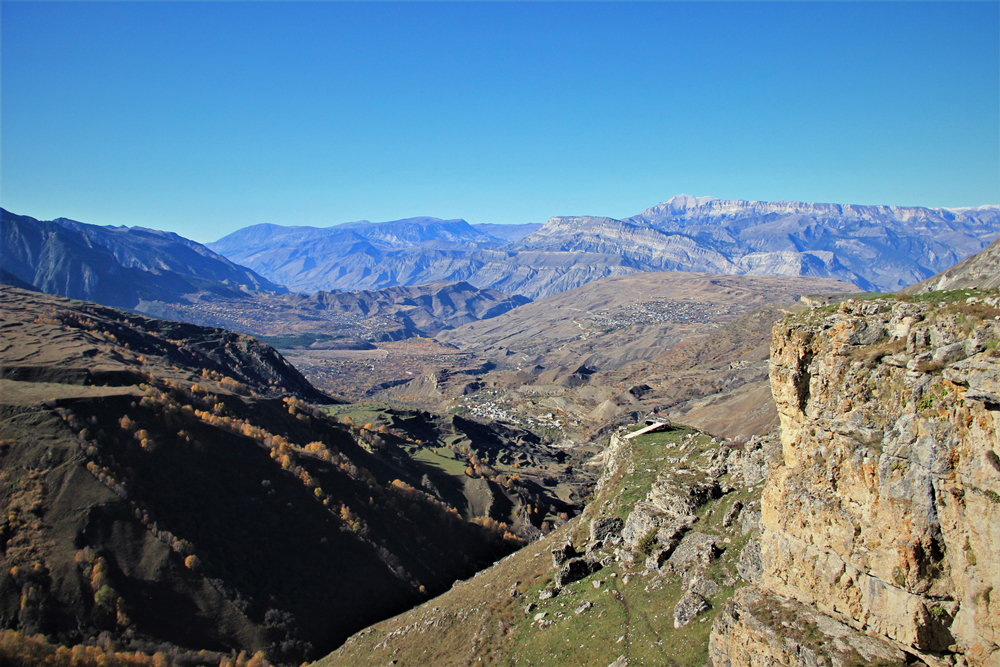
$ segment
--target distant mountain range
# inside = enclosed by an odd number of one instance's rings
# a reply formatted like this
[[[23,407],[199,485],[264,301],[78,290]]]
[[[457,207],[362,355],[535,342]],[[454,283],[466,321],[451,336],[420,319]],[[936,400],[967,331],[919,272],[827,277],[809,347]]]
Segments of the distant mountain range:
[[[220,326],[255,335],[292,334],[306,331],[352,335],[362,339],[393,340],[417,336],[431,336],[444,329],[495,316],[530,301],[524,296],[513,296],[463,283],[446,282],[354,292],[315,292],[311,295],[295,294],[203,246],[172,233],[133,227],[102,227],[64,219],[43,221],[2,211],[2,283],[132,310],[146,314],[211,326]],[[274,248],[283,243],[308,245],[314,248],[335,237],[351,239],[350,244],[408,247],[425,242],[430,246],[466,246],[504,243],[500,238],[475,230],[467,222],[411,219],[392,226],[360,222],[342,226],[334,235],[312,228],[287,228],[267,225],[243,230],[249,238]],[[494,229],[514,238],[517,230]]]
[[[243,265],[255,267],[296,291],[379,289],[399,285],[415,285],[439,281],[463,281],[468,270],[463,270],[469,258],[484,250],[498,247],[529,233],[530,229],[518,230],[516,225],[489,226],[497,235],[482,232],[464,220],[444,220],[423,217],[380,223],[363,221],[324,228],[262,224],[241,229],[209,245],[211,249]]]
[[[554,217],[543,225],[470,225],[467,221],[423,217],[380,223],[361,221],[325,228],[264,224],[243,228],[205,247],[172,233],[133,227],[100,227],[62,218],[45,222],[3,211],[2,281],[51,293],[134,309],[141,303],[176,303],[193,294],[233,298],[254,294],[375,290],[440,282],[459,283],[535,299],[575,288],[598,279],[641,272],[684,271],[729,274],[824,277],[849,282],[864,290],[894,291],[926,279],[978,252],[1000,235],[1000,206],[949,209],[780,202],[730,201],[681,195],[624,220],[601,217]]]
[[[413,285],[436,281],[461,281],[535,299],[570,289],[600,278],[638,272],[679,270],[731,274],[827,277],[847,281],[867,290],[894,291],[927,278],[977,252],[1000,234],[1000,207],[944,209],[781,202],[728,201],[680,195],[623,221],[604,217],[556,217],[522,237],[506,229],[472,226],[464,221],[421,218],[374,224],[366,222],[323,228],[261,225],[245,228],[208,245],[212,249],[296,291],[377,289],[397,285]]]
[[[0,256],[4,283],[22,287],[29,286],[47,293],[119,307],[134,308],[141,300],[174,302],[189,294],[209,292],[223,297],[237,298],[255,293],[286,293],[287,289],[233,262],[201,245],[173,233],[137,227],[103,227],[61,218],[51,221],[42,221],[0,209],[2,248]]]
[[[515,224],[490,224],[477,224],[472,226],[477,230],[509,242],[518,240],[540,229],[543,225],[539,223]]]

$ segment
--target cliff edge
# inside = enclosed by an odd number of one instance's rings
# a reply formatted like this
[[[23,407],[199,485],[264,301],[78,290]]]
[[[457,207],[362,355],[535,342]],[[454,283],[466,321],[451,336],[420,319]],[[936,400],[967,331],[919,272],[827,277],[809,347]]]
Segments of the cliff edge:
[[[908,300],[851,301],[787,318],[774,326],[769,377],[780,418],[783,461],[768,480],[761,499],[761,576],[754,586],[739,590],[713,625],[709,656],[713,665],[812,664],[816,665],[905,664],[1000,666],[1000,558],[1000,402],[1000,299],[995,292],[972,294],[964,291],[932,294]]]

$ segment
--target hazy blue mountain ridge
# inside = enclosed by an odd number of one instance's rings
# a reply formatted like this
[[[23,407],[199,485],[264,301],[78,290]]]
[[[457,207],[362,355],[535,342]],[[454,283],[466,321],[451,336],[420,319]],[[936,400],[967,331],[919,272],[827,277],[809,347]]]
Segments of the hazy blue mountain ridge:
[[[919,207],[841,205],[800,202],[763,202],[718,200],[680,195],[628,219],[667,232],[680,232],[717,247],[724,252],[741,254],[787,252],[808,254],[820,259],[834,271],[833,260],[871,284],[863,287],[894,290],[924,279],[979,251],[1000,234],[1000,208],[993,206],[959,209],[931,209]],[[741,272],[756,273],[753,261],[738,262]]]
[[[935,291],[963,289],[995,289],[1000,288],[1000,238],[989,245],[985,250],[926,280],[911,286],[904,290],[904,294],[920,294]]]
[[[246,228],[223,238],[209,247],[296,291],[377,289],[437,281],[458,281],[537,299],[608,276],[650,271],[690,271],[729,274],[811,276],[838,279],[868,290],[893,291],[920,281],[981,250],[1000,233],[1000,207],[956,209],[779,202],[730,201],[680,195],[625,220],[589,216],[555,217],[525,236],[496,226],[496,234],[483,234],[464,222],[420,218],[388,223],[351,223],[324,229],[269,225]]]
[[[385,250],[419,246],[423,244],[442,245],[450,244],[461,246],[472,244],[476,246],[503,244],[505,240],[478,230],[464,220],[443,220],[427,217],[417,217],[402,220],[379,223],[364,221],[345,223],[325,228],[305,226],[284,226],[266,223],[243,228],[207,245],[213,250],[227,256],[252,253],[274,248],[295,247],[307,242],[339,245],[362,241],[366,241]]]
[[[176,301],[186,294],[213,292],[232,297],[257,292],[285,293],[284,288],[194,242],[172,233],[135,227],[100,227],[62,218],[52,221],[41,221],[0,209],[2,229],[2,251],[0,257],[4,273],[47,293],[128,308],[136,306],[140,300]]]
[[[490,235],[509,242],[518,240],[536,231],[542,227],[540,223],[506,224],[480,223],[472,225],[475,229]]]

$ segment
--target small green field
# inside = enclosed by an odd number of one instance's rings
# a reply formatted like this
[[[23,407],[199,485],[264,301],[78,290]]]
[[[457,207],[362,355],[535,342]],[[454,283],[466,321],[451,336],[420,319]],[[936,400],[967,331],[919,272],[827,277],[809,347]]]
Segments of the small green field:
[[[455,458],[455,453],[444,447],[436,448],[418,448],[413,455],[414,459],[430,465],[449,475],[458,476],[464,475],[466,467],[466,463]]]

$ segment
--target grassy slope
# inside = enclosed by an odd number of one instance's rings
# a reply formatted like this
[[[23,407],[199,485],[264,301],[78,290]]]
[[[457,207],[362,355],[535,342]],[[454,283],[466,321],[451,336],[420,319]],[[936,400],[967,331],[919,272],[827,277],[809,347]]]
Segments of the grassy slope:
[[[346,665],[453,665],[478,664],[519,665],[607,665],[625,655],[632,665],[702,665],[706,659],[708,634],[716,614],[737,583],[735,562],[748,538],[736,525],[723,529],[723,517],[737,499],[746,504],[759,497],[759,486],[747,488],[731,474],[720,478],[720,484],[736,487],[729,493],[700,507],[694,530],[715,535],[725,552],[706,567],[687,570],[687,577],[697,574],[719,582],[719,592],[711,598],[712,608],[683,628],[674,629],[673,609],[684,592],[685,567],[673,572],[647,570],[641,557],[633,566],[618,562],[564,588],[559,594],[543,602],[538,595],[551,586],[555,575],[550,550],[570,540],[580,551],[586,545],[590,520],[600,515],[625,519],[635,502],[645,497],[653,482],[666,468],[697,470],[718,447],[708,436],[687,428],[635,438],[614,474],[608,476],[582,516],[418,608],[362,631],[332,654],[315,664],[319,667]]]

